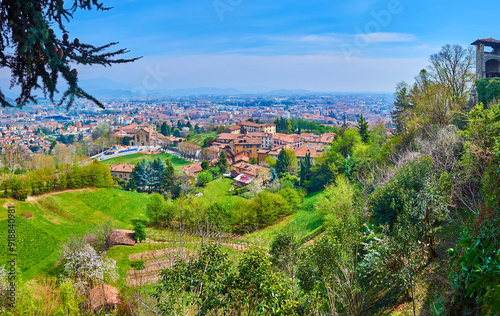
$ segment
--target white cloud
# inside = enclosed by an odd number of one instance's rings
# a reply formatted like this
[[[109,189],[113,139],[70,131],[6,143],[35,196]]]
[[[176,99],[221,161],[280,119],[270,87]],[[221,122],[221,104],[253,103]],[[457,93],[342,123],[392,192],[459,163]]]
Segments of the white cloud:
[[[299,41],[303,42],[307,42],[326,43],[337,42],[341,42],[342,40],[341,36],[337,35],[338,34],[324,35],[315,35],[314,34],[310,35],[304,36],[299,39]]]
[[[389,43],[408,42],[412,42],[416,40],[416,36],[414,34],[402,33],[376,32],[378,33],[372,33],[360,34],[356,35],[359,40],[370,43]]]

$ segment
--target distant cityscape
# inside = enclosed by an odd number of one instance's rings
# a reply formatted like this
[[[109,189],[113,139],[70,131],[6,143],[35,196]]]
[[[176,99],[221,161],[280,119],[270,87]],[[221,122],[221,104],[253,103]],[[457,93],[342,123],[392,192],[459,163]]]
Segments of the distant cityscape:
[[[1,117],[0,124],[1,131],[0,144],[2,151],[14,144],[33,154],[46,152],[52,143],[45,138],[50,135],[56,136],[61,135],[76,137],[81,140],[88,137],[100,121],[109,124],[111,130],[118,130],[130,124],[141,124],[158,125],[164,122],[174,127],[179,120],[183,123],[191,122],[192,126],[198,125],[201,129],[219,125],[230,126],[250,119],[262,123],[272,122],[277,118],[298,119],[300,118],[329,126],[356,125],[361,114],[369,121],[370,125],[390,125],[390,112],[393,102],[393,96],[389,94],[333,94],[329,95],[311,94],[299,94],[295,95],[210,95],[152,97],[126,100],[122,99],[101,99],[106,108],[102,110],[89,101],[78,101],[68,112],[64,106],[58,107],[42,99],[37,105],[27,106],[21,110],[6,108],[0,110]]]

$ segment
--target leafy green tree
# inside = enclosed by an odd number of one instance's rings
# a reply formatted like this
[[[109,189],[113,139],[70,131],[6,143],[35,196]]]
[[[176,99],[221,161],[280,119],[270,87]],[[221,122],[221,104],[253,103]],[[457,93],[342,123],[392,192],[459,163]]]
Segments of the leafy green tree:
[[[202,169],[204,170],[208,170],[210,167],[209,162],[205,160],[203,160],[201,164]]]
[[[234,300],[240,304],[239,309],[247,312],[248,315],[256,314],[277,315],[297,315],[298,311],[298,304],[292,297],[291,288],[281,276],[272,272],[271,266],[271,262],[265,251],[259,248],[247,250],[237,265],[237,275],[235,278],[235,285],[236,291],[233,292]]]
[[[355,201],[355,192],[354,188],[344,176],[338,176],[336,179],[335,184],[330,185],[325,189],[325,193],[323,197],[319,199],[315,206],[316,212],[319,214],[329,223],[342,219],[342,222],[347,222],[348,218],[350,222],[354,222],[359,219],[358,214],[356,214]]]
[[[145,241],[147,237],[146,228],[143,222],[141,221],[135,221],[133,224],[134,228],[134,232],[133,237],[134,238],[136,242],[140,242]]]
[[[207,184],[213,180],[213,178],[212,173],[208,170],[204,170],[197,175],[197,182],[200,187],[204,187]]]
[[[165,212],[165,204],[164,199],[161,195],[157,193],[153,193],[150,197],[146,207],[146,214],[150,220],[154,223],[158,222],[161,219]]]
[[[2,23],[0,40],[2,49],[0,61],[0,66],[11,70],[12,83],[19,86],[21,92],[14,105],[9,103],[0,91],[0,102],[3,107],[22,107],[30,102],[38,102],[33,92],[38,89],[55,104],[61,105],[67,101],[66,107],[70,108],[76,98],[85,98],[104,108],[101,102],[86,92],[79,86],[77,70],[71,67],[75,64],[111,66],[112,64],[132,62],[139,58],[125,59],[116,57],[127,53],[127,49],[120,49],[116,51],[105,51],[110,47],[117,44],[113,42],[102,46],[95,46],[83,43],[77,38],[71,41],[65,24],[80,10],[90,10],[94,8],[99,11],[105,11],[111,9],[96,1],[86,0],[76,0],[69,6],[64,7],[64,2],[55,0],[45,1],[25,0],[27,1],[10,1],[0,9]],[[55,101],[58,90],[58,79],[61,75],[67,85],[59,101]],[[62,34],[62,38],[50,27],[57,26]]]
[[[298,210],[302,203],[303,202],[301,197],[297,190],[293,189],[293,187],[285,187],[276,193],[285,199],[288,210],[284,210],[285,215],[286,214],[290,214]]]
[[[500,78],[488,78],[486,79],[480,79],[476,81],[476,83],[478,98],[479,103],[481,103],[487,106],[496,101],[500,100]]]
[[[155,286],[155,290],[153,296],[156,301],[157,308],[165,315],[185,315],[189,310],[193,311],[196,315],[208,315],[222,313],[227,314],[231,311],[229,295],[232,289],[233,280],[232,263],[228,258],[219,245],[214,245],[208,244],[203,246],[198,256],[187,262],[181,259],[175,261],[173,268],[169,269],[165,269],[161,271],[161,281]]]
[[[300,258],[300,243],[290,230],[283,230],[279,231],[272,241],[270,247],[269,253],[271,257],[271,261],[273,264],[275,266],[286,274],[288,278],[294,281],[296,272],[297,265]]]
[[[351,227],[352,225],[339,222],[339,228],[333,227],[317,238],[314,243],[305,247],[296,271],[299,286],[304,293],[304,299],[309,302],[305,307],[307,313],[315,315],[335,315],[342,311],[348,315],[363,315],[366,308],[366,289],[363,285],[362,278],[357,261],[359,254],[360,233],[354,234],[350,231],[343,232],[341,227]]]
[[[122,142],[123,145],[128,146],[130,145],[130,140],[131,142],[132,138],[128,136],[124,136],[126,137],[123,137]],[[80,135],[82,135],[81,133]]]
[[[332,142],[331,147],[332,150],[338,152],[345,158],[353,156],[355,149],[361,144],[362,140],[360,135],[357,129],[351,128],[347,128],[344,132],[342,136],[338,136],[335,141]]]
[[[372,214],[372,219],[376,224],[387,225],[392,229],[397,222],[399,217],[406,209],[413,222],[419,229],[419,241],[427,243],[429,260],[432,260],[437,254],[435,249],[436,245],[434,240],[436,232],[436,226],[447,218],[450,201],[449,185],[447,180],[448,176],[445,172],[438,180],[432,172],[432,159],[425,157],[411,162],[406,166],[400,169],[392,179],[384,186],[377,189],[372,195],[369,203]]]
[[[65,315],[72,316],[76,316],[80,315],[80,311],[78,303],[78,297],[76,292],[75,287],[71,279],[67,278],[62,280],[59,286],[62,307],[62,311]]]
[[[333,183],[342,170],[344,165],[344,159],[340,152],[336,150],[332,147],[326,149],[324,153],[316,158],[316,163],[312,169],[311,190],[315,191],[323,189],[328,183]]]
[[[280,195],[272,193],[268,191],[264,191],[257,194],[251,202],[251,206],[255,213],[255,223],[257,227],[264,227],[274,223],[280,216],[288,215],[290,210],[286,200]]]
[[[176,137],[181,137],[181,132],[179,128],[175,128],[173,131],[173,136]]]
[[[271,168],[275,168],[276,166],[276,161],[277,163],[276,159],[271,156],[269,156],[265,159],[265,163],[267,163]]]
[[[370,139],[370,134],[368,121],[364,118],[363,114],[361,114],[359,119],[358,121],[358,125],[359,133],[363,142],[366,143],[368,143]]]

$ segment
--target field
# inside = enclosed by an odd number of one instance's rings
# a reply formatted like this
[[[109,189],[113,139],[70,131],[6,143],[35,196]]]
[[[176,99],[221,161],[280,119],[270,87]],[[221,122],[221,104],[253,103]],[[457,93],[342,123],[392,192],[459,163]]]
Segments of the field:
[[[50,269],[60,257],[62,246],[71,234],[83,235],[98,224],[112,219],[115,228],[132,229],[131,220],[136,219],[146,219],[144,213],[148,195],[112,189],[91,190],[87,189],[32,198],[27,202],[0,199],[0,203],[5,207],[0,209],[0,226],[7,228],[7,205],[12,204],[16,205],[16,240],[18,256],[17,261],[24,278],[30,279]],[[0,247],[0,264],[4,264],[7,259],[7,247]],[[5,245],[7,234],[3,233],[0,241]]]
[[[101,161],[104,164],[109,166],[115,164],[123,163],[124,164],[135,164],[139,163],[144,159],[147,161],[154,160],[159,158],[164,161],[169,158],[175,169],[177,173],[182,173],[182,167],[188,165],[192,164],[192,163],[176,156],[167,153],[163,153],[156,155],[141,154],[137,153],[139,154],[134,154],[123,156]]]
[[[204,145],[203,144],[203,142],[206,137],[216,137],[216,132],[209,132],[211,133],[207,133],[199,134],[195,135],[188,140],[200,146]]]
[[[223,178],[221,179],[217,179],[207,184],[206,187],[198,188],[194,191],[198,192],[203,193],[203,196],[195,197],[195,199],[200,199],[209,204],[215,201],[223,199],[224,197],[228,197],[232,195],[230,191],[233,181],[232,179]],[[243,198],[234,195],[233,199],[241,199]]]

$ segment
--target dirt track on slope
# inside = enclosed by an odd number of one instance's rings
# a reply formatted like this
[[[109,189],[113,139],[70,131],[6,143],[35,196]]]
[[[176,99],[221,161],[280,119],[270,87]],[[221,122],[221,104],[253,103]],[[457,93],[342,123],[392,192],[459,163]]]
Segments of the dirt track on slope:
[[[71,192],[72,192],[90,191],[91,192],[97,190],[94,188],[84,188],[80,189],[76,189],[57,191],[41,195],[32,196],[28,196],[26,200],[26,202],[28,202],[32,203],[44,198],[44,197],[61,194]]]

